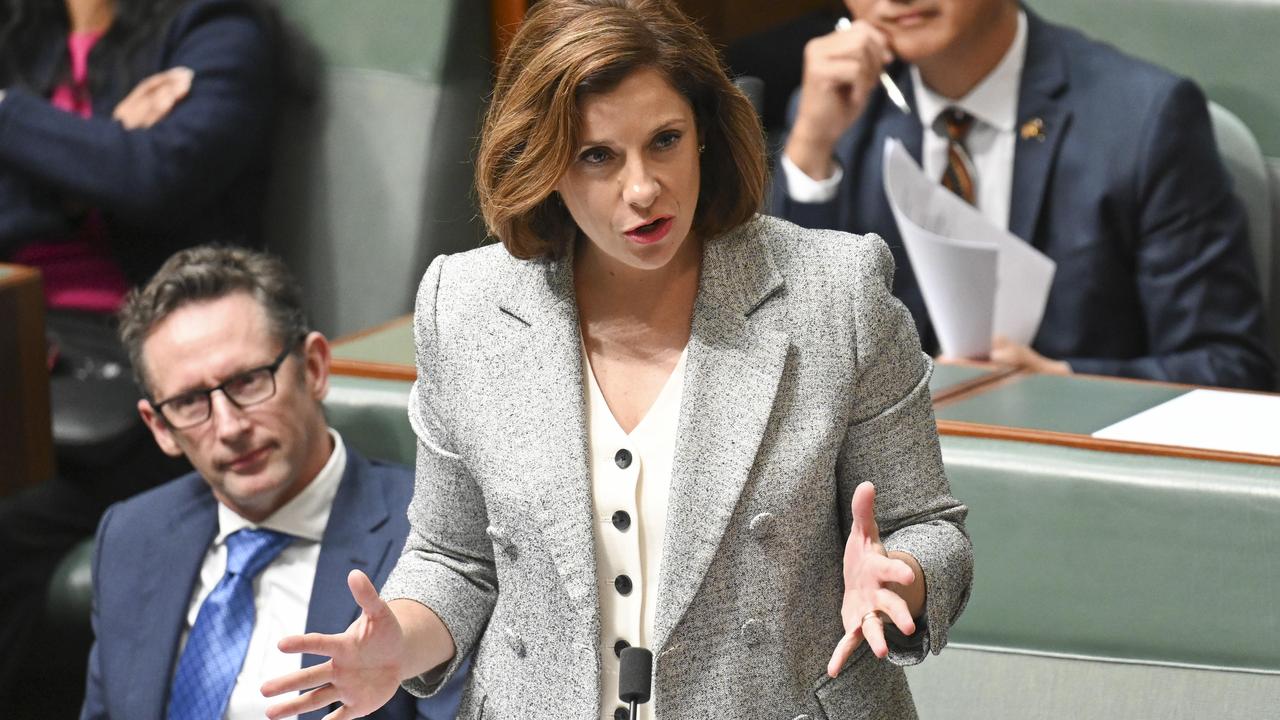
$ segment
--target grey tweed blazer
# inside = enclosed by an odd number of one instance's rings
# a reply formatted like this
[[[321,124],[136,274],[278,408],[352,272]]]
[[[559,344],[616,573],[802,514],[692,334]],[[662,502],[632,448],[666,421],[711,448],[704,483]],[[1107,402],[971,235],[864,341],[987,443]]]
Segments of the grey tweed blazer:
[[[654,703],[658,718],[908,718],[915,714],[902,666],[939,651],[967,599],[972,573],[971,546],[962,526],[967,509],[951,496],[943,469],[927,383],[931,369],[905,308],[890,294],[893,260],[879,237],[806,230],[774,218],[762,217],[706,244],[687,360],[654,632]],[[570,260],[520,261],[495,245],[433,261],[420,286],[415,321],[418,374],[408,413],[419,439],[416,492],[409,510],[413,531],[382,595],[416,600],[436,610],[457,642],[457,656],[445,669],[404,683],[415,694],[431,693],[454,673],[465,656],[475,660],[459,718],[599,718],[600,622],[591,515],[582,366]],[[879,661],[862,646],[837,680],[827,678],[824,666],[841,634],[842,560],[854,487],[865,480],[877,484],[877,516],[886,548],[909,551],[921,562],[927,584],[927,609],[914,638],[895,637],[889,660]]]

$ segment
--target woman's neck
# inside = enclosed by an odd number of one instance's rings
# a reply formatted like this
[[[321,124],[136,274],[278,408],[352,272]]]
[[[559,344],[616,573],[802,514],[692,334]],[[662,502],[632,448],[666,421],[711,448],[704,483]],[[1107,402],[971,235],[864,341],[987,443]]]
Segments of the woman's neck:
[[[698,287],[702,255],[702,244],[691,237],[665,267],[655,270],[638,270],[612,261],[585,241],[578,246],[574,261],[574,281],[582,332],[588,343],[612,340],[630,346],[630,352],[646,354],[656,346],[683,345],[688,339]]]
[[[115,0],[64,0],[72,33],[105,32],[111,25],[115,17]]]

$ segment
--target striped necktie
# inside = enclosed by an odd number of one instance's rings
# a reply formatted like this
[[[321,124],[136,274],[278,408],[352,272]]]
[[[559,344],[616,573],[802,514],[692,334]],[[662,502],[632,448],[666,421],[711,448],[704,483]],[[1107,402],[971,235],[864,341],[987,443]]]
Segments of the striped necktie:
[[[245,658],[255,622],[254,579],[293,540],[292,536],[264,529],[242,529],[226,537],[227,567],[224,575],[202,603],[182,654],[173,680],[167,715],[168,720],[219,720],[223,716]]]
[[[948,137],[947,156],[947,165],[942,176],[942,185],[971,205],[976,205],[974,165],[964,144],[974,122],[974,117],[954,107],[944,110],[941,116]]]

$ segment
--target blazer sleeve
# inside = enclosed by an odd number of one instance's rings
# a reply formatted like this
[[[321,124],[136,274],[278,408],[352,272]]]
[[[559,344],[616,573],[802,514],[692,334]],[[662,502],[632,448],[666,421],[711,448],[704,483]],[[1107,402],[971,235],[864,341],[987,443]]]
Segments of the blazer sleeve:
[[[1272,389],[1275,368],[1266,343],[1261,296],[1249,243],[1246,219],[1218,153],[1203,94],[1191,81],[1178,82],[1154,111],[1137,154],[1143,160],[1137,181],[1137,239],[1134,251],[1134,276],[1148,332],[1150,352],[1146,356],[1129,359],[1063,358],[1078,372],[1256,389]]]
[[[89,656],[84,699],[79,720],[106,720],[110,718],[104,693],[103,671],[100,644],[101,632],[99,599],[102,595],[100,591],[102,558],[105,552],[107,530],[113,515],[113,509],[109,507],[99,524],[96,536],[92,564],[92,581],[93,591],[91,609],[91,623],[95,638]]]
[[[963,523],[968,509],[953,497],[944,471],[928,383],[933,364],[921,350],[914,324],[904,306],[891,293],[894,262],[886,245],[877,236],[868,235],[855,272],[855,332],[856,374],[853,413],[837,462],[842,530],[846,536],[852,525],[851,502],[855,487],[864,481],[876,484],[876,516],[885,550],[903,550],[917,559],[925,575],[926,606],[913,637],[889,629],[890,660],[899,664],[917,664],[930,652],[939,653],[968,599],[973,571],[972,548]]]
[[[150,128],[129,131],[109,117],[82,118],[53,107],[48,101],[22,89],[11,89],[0,103],[0,167],[77,200],[101,208],[144,228],[174,227],[205,209],[262,148],[271,129],[274,86],[273,34],[253,11],[241,2],[202,3],[173,21],[164,69],[185,65],[196,73],[190,92],[165,119]]]
[[[414,695],[425,696],[436,692],[458,673],[478,642],[494,606],[497,593],[497,580],[491,543],[486,533],[488,523],[483,494],[461,458],[452,451],[446,413],[441,406],[448,370],[440,348],[448,343],[438,328],[437,297],[446,257],[442,255],[432,262],[420,286],[415,312],[415,337],[417,376],[409,400],[409,417],[417,438],[417,466],[414,495],[409,508],[410,531],[403,552],[380,594],[386,599],[408,598],[433,609],[449,630],[456,647],[454,658],[442,668],[404,682],[404,687]]]
[[[845,187],[842,183],[839,193],[827,202],[817,203],[804,203],[793,200],[788,193],[787,182],[781,167],[781,158],[784,153],[791,126],[794,122],[799,100],[800,90],[796,89],[789,102],[787,117],[788,130],[781,143],[775,160],[771,183],[768,213],[784,219],[806,228],[817,229],[839,229],[840,211],[840,198],[844,196]],[[846,182],[849,175],[846,168]]]
[[[69,230],[70,224],[57,199],[53,194],[36,187],[24,177],[0,167],[0,258],[6,257],[26,242],[36,238],[61,236]]]

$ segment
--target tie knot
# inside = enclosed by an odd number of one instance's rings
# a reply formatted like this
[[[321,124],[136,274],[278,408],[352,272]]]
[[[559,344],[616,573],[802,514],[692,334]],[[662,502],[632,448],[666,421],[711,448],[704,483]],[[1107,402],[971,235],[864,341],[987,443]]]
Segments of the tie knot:
[[[974,118],[964,111],[954,107],[950,107],[943,111],[942,116],[947,134],[952,142],[963,143],[973,124]]]
[[[294,539],[289,535],[266,529],[250,529],[246,528],[233,533],[226,538],[228,553],[226,573],[252,579],[284,549]]]

